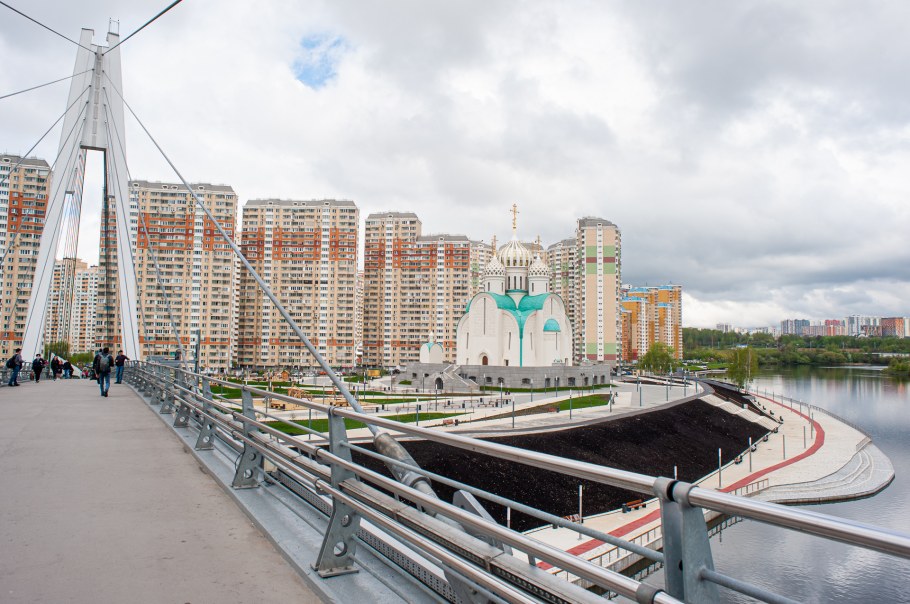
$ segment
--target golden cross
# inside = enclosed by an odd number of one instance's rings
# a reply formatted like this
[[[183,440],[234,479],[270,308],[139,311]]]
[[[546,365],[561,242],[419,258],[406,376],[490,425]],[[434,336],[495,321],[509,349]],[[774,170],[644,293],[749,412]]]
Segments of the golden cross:
[[[517,216],[519,212],[517,208],[517,204],[513,204],[511,212],[513,215],[513,222],[512,226],[513,230],[513,234],[517,229]]]

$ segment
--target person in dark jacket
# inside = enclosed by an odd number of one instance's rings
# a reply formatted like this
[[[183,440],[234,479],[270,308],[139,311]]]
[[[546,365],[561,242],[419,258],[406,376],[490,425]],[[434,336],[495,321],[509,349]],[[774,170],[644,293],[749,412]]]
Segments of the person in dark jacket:
[[[125,361],[130,359],[122,352],[124,351],[120,350],[115,360],[116,372],[116,384],[121,384],[124,370]]]
[[[34,376],[34,380],[36,384],[40,382],[41,373],[46,365],[46,361],[41,357],[40,353],[35,355],[36,356],[32,363],[32,368]]]
[[[60,357],[54,356],[50,363],[52,378],[55,382],[56,381],[60,372],[60,368],[61,366],[59,358]]]
[[[63,362],[62,367],[63,375],[64,379],[72,379],[73,368],[72,364],[67,360]]]
[[[109,352],[109,348],[105,347],[98,356],[98,363],[97,367],[98,381],[102,397],[108,397],[108,392],[110,385],[110,377],[111,369],[114,363],[114,359]]]

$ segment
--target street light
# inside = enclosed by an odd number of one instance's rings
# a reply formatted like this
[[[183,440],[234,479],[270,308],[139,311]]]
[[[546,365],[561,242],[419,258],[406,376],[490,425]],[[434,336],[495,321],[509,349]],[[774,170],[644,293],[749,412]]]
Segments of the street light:
[[[530,381],[531,388],[530,397],[530,401],[533,402],[534,390],[533,382],[533,378],[531,378]]]

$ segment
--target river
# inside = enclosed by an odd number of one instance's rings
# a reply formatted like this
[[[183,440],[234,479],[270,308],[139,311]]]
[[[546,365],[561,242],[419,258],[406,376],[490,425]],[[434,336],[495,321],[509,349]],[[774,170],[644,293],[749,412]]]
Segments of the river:
[[[881,554],[745,520],[725,530],[711,541],[718,571],[758,584],[803,602],[910,602],[910,562]],[[876,496],[858,501],[812,506],[807,509],[910,533],[910,381],[892,378],[878,370],[866,368],[803,368],[762,374],[755,382],[754,388],[761,391],[766,389],[825,408],[866,430],[894,465],[896,476],[892,484]],[[749,598],[721,589],[724,602],[753,602]]]

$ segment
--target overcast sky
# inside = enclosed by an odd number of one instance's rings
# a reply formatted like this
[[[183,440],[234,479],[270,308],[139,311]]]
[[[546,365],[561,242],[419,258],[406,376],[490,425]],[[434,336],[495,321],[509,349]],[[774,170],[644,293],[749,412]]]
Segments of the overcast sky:
[[[544,2],[522,1],[403,2],[186,0],[122,47],[125,98],[190,181],[231,184],[243,202],[261,197],[354,199],[363,215],[380,210],[415,210],[427,233],[450,232],[487,240],[510,236],[510,205],[519,203],[519,236],[551,243],[574,235],[575,219],[589,214],[611,220],[622,228],[622,281],[637,285],[682,284],[685,326],[771,325],[785,318],[840,318],[849,314],[910,315],[910,211],[907,198],[910,151],[909,2]],[[0,95],[71,74],[76,47],[0,6]],[[112,16],[126,36],[167,4],[166,0],[9,1],[12,5],[76,40],[82,27],[94,29],[100,43]],[[24,153],[65,108],[68,84],[64,83],[0,101],[0,152]],[[134,122],[128,118],[128,157],[133,178],[177,181]],[[92,154],[89,169],[80,256],[96,260],[101,156]],[[57,131],[35,153],[51,162],[56,155]]]

